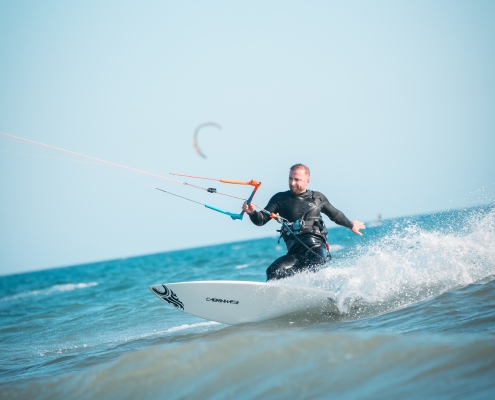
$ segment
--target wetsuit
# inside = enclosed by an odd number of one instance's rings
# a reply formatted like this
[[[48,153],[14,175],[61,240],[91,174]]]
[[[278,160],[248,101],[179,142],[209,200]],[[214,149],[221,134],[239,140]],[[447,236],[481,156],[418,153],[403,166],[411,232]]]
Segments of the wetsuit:
[[[326,197],[320,192],[309,190],[301,194],[295,195],[289,191],[276,193],[270,200],[264,210],[278,214],[292,223],[292,230],[297,234],[297,238],[282,229],[281,236],[286,244],[288,253],[274,261],[267,269],[267,280],[284,278],[304,270],[315,270],[331,258],[327,249],[326,242],[328,232],[323,221],[321,213],[323,213],[336,223],[351,229],[354,225],[343,213],[331,205]],[[269,221],[271,217],[256,211],[248,215],[255,225],[262,226]]]

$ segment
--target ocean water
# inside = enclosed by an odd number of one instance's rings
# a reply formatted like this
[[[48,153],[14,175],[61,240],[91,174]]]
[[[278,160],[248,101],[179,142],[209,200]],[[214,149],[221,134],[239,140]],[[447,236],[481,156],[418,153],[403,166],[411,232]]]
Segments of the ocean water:
[[[180,312],[156,298],[147,287],[152,284],[196,280],[236,280],[265,281],[265,268],[285,251],[275,237],[0,277],[0,399],[141,399],[376,399],[391,398],[414,399],[495,399],[495,205],[485,205],[472,208],[384,221],[378,226],[369,226],[362,239],[343,228],[331,228],[329,238],[334,260],[318,273],[300,274],[276,284],[319,288],[334,292],[341,315],[301,314],[258,323],[230,326],[205,320]]]

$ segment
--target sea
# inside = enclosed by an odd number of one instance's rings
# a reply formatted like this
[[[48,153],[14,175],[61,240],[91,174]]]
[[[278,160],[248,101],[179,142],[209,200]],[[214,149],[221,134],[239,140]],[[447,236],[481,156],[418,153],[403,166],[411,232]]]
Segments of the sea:
[[[0,399],[404,399],[495,399],[495,204],[371,222],[361,238],[341,226],[328,230],[333,260],[317,273],[302,273],[275,284],[324,289],[333,293],[339,312],[298,314],[261,322],[230,326],[189,315],[169,306],[150,292],[149,285],[185,281],[214,280],[265,281],[265,270],[272,261],[286,252],[275,236],[246,241],[87,264],[0,277]]]

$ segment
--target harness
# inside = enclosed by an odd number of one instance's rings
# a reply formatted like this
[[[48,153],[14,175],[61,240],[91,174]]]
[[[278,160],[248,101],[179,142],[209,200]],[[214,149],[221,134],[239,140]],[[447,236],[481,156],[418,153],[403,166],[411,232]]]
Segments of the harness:
[[[261,208],[261,212],[270,218],[275,220],[281,224],[281,229],[276,231],[281,233],[278,242],[279,244],[282,237],[286,240],[289,236],[293,236],[298,242],[310,252],[322,259],[324,263],[330,260],[329,246],[326,241],[326,237],[321,233],[318,227],[318,235],[323,238],[327,252],[327,257],[324,257],[314,251],[303,242],[298,236],[309,231],[314,232],[313,228],[309,229],[309,225],[305,221],[312,219],[316,220],[313,225],[318,225],[325,229],[321,215],[318,217],[308,217],[309,213],[319,206],[322,202],[321,198],[317,200],[314,196],[314,192],[311,190],[311,198],[314,202],[315,206],[305,213],[303,217],[293,222],[291,222],[277,214]],[[297,228],[297,233],[292,230]]]
[[[293,235],[295,239],[309,251],[321,259],[325,263],[331,259],[329,251],[329,245],[325,240],[325,246],[327,250],[327,255],[328,256],[324,257],[314,251],[303,242],[299,238],[291,229],[287,220],[281,217],[276,214],[270,213],[265,210],[264,212],[272,218],[276,220],[282,225],[282,230],[288,231],[288,235]],[[280,237],[279,240],[280,243]],[[279,231],[281,230],[276,230]]]
[[[321,215],[314,217],[309,216],[315,209],[319,209],[322,202],[320,197],[315,198],[314,191],[311,191],[311,198],[313,205],[302,217],[293,222],[288,222],[279,229],[280,235],[278,242],[279,244],[282,238],[285,240],[293,234],[298,235],[309,233],[322,237],[326,244],[326,238],[324,234],[325,227],[323,219]],[[286,224],[290,228],[290,232],[287,228]]]
[[[293,222],[290,222],[286,219],[280,217],[276,220],[281,224],[281,229],[277,230],[280,234],[278,241],[279,244],[282,237],[286,242],[291,236],[312,253],[322,259],[323,262],[327,262],[330,260],[329,245],[326,239],[326,230],[323,219],[320,213],[316,216],[313,217],[309,216],[316,208],[319,211],[320,206],[323,201],[319,196],[315,197],[314,191],[311,191],[311,197],[312,205],[310,209],[305,212],[302,217]],[[326,257],[323,257],[312,250],[299,238],[300,235],[308,233],[320,237],[323,241],[328,252]]]

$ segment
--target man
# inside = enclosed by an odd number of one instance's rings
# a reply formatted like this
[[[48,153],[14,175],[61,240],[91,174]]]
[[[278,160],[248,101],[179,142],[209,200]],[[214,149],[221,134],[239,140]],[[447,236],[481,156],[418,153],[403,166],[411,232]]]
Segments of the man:
[[[328,232],[322,219],[321,212],[328,216],[334,222],[350,229],[354,233],[361,236],[360,230],[366,228],[362,222],[355,220],[351,222],[342,212],[333,207],[322,193],[306,189],[310,181],[310,172],[308,167],[302,164],[296,164],[290,168],[289,181],[289,191],[276,193],[264,209],[270,213],[275,213],[289,221],[292,233],[283,227],[280,231],[287,247],[288,253],[274,261],[267,269],[267,280],[280,279],[290,276],[297,272],[308,270],[314,271],[331,258],[326,240]],[[263,212],[257,212],[254,205],[244,202],[243,209],[255,225],[261,226],[267,223],[271,218]]]

